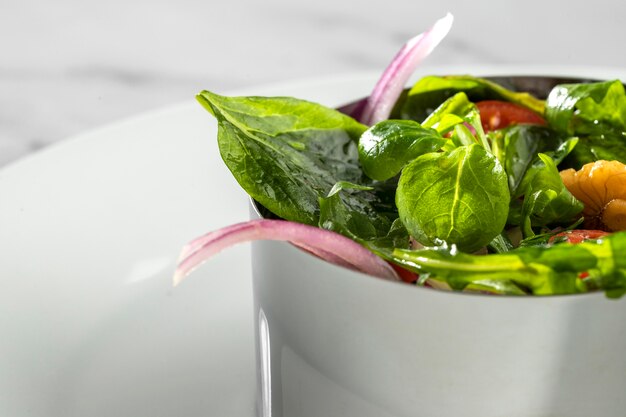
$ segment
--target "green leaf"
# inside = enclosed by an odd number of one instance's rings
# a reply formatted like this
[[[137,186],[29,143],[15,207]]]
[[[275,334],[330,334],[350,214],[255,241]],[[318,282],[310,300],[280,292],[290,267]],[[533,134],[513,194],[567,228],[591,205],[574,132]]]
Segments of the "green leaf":
[[[583,204],[574,197],[564,185],[554,162],[550,157],[544,154],[538,155],[544,165],[542,169],[537,170],[529,181],[524,194],[524,199],[522,207],[522,230],[525,237],[534,236],[531,225],[541,226],[553,223],[561,223],[571,222],[583,209]]]
[[[419,242],[426,245],[438,244],[444,242],[457,245],[460,250],[472,252],[486,245],[501,232],[506,222],[510,197],[505,172],[495,157],[481,146],[475,144],[457,148],[450,152],[425,154],[404,168],[401,174],[396,195],[396,204],[402,221],[412,236]]]
[[[489,243],[487,247],[490,252],[500,253],[504,253],[509,251],[514,248],[512,243],[506,232],[503,232],[498,235]]]
[[[566,134],[581,136],[580,142],[567,161],[568,165],[578,169],[583,165],[600,159],[609,160],[616,160],[626,163],[626,94],[623,84],[618,80],[584,84],[566,84],[555,87],[550,93],[546,102],[546,117],[548,121],[555,129]]]
[[[405,120],[388,120],[378,123],[363,133],[359,140],[359,159],[365,173],[371,178],[377,180],[385,180],[397,175],[406,164],[421,155],[438,150],[447,141],[433,129],[423,127],[415,121]]]
[[[445,101],[432,113],[426,119],[422,124],[425,127],[431,127],[437,130],[439,133],[444,134],[452,130],[452,141],[457,146],[461,146],[468,145],[472,143],[479,143],[488,150],[492,150],[483,130],[480,115],[474,103],[470,101],[465,93],[459,92]],[[475,130],[474,135],[463,123],[469,124]]]
[[[583,223],[584,219],[582,217],[565,228],[558,228],[546,231],[543,233],[528,237],[521,240],[518,247],[531,247],[536,246],[545,247],[555,243],[566,242],[568,241],[567,236],[563,235],[559,236],[559,234],[576,229],[578,227]]]
[[[421,125],[427,127],[431,127],[435,129],[440,133],[445,133],[451,129],[455,124],[463,123],[465,116],[475,109],[475,105],[470,101],[465,93],[460,92],[442,102],[432,113],[431,112]]]
[[[511,91],[493,82],[480,78],[468,76],[429,76],[421,79],[411,88],[404,102],[401,112],[402,118],[423,121],[442,103],[449,98],[460,92],[466,93],[470,100],[474,102],[482,100],[500,100],[509,101],[526,107],[540,114],[544,112],[544,102],[527,93],[520,93]]]
[[[356,141],[367,127],[336,111],[307,101],[283,97],[270,98],[260,97],[225,97],[204,90],[197,97],[198,101],[215,116],[218,122],[218,142],[221,156],[236,179],[248,194],[278,216],[285,219],[313,225],[318,224],[319,214],[318,198],[326,196],[336,182],[345,181],[358,184],[368,182],[358,163],[358,153]]]
[[[493,294],[506,295],[527,295],[528,293],[509,280],[485,279],[474,281],[466,285],[462,290],[466,292],[485,292]]]
[[[569,294],[586,292],[590,289],[603,289],[609,297],[618,297],[626,293],[626,258],[622,256],[626,248],[626,232],[619,232],[600,240],[586,242],[576,245],[561,243],[548,247],[525,247],[516,249],[503,254],[473,255],[456,252],[447,247],[432,249],[415,250],[397,249],[393,254],[399,264],[418,273],[426,273],[435,278],[446,282],[455,289],[463,289],[474,284],[495,291],[512,291],[494,283],[500,282],[512,284],[535,295]],[[591,278],[583,280],[579,278],[581,273],[589,273]]]
[[[586,134],[602,134],[609,130],[615,130],[624,131],[626,127],[626,93],[620,80],[581,84],[565,84],[554,87],[546,100],[546,118],[551,126],[560,131],[571,135]]]
[[[533,125],[519,124],[496,131],[490,134],[493,145],[494,152],[504,167],[507,175],[512,198],[518,198],[524,193],[525,185],[521,183],[524,178],[532,177],[532,172],[541,169],[544,165],[538,156],[540,152],[550,156],[557,165],[569,154],[579,139],[565,137],[548,127]]]
[[[620,133],[615,133],[608,132],[598,136],[591,136],[581,137],[577,145],[564,163],[565,164],[578,170],[584,165],[588,163],[592,163],[598,160],[605,160],[609,161],[614,160],[626,163],[626,138],[624,134]]]
[[[409,235],[405,228],[397,218],[393,221],[388,216],[381,214],[380,207],[385,205],[384,198],[375,198],[385,195],[385,188],[377,184],[378,188],[360,186],[355,184],[342,182],[335,185],[327,197],[320,199],[320,206],[321,210],[319,227],[339,233],[356,241],[367,247],[375,253],[384,258],[389,259],[394,248],[409,248]]]
[[[381,201],[373,191],[374,187],[367,187],[346,182],[339,182],[332,188],[327,197],[320,197],[320,215],[319,226],[324,229],[331,230],[357,240],[366,240],[386,235],[391,225],[389,218],[378,212],[375,205],[382,205]]]

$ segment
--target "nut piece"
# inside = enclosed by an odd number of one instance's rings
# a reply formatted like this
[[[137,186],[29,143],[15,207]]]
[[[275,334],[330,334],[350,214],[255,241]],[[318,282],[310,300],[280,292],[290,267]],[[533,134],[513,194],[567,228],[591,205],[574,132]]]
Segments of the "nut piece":
[[[610,161],[600,160],[585,165],[578,171],[571,169],[561,171],[560,174],[566,188],[579,200],[584,204],[583,214],[585,218],[584,227],[588,229],[596,229],[608,231],[617,231],[626,230],[626,166],[618,161]]]

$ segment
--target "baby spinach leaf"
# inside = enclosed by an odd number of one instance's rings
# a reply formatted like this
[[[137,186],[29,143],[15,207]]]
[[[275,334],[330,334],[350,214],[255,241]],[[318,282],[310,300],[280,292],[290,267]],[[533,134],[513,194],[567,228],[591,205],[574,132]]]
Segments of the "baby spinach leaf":
[[[509,101],[519,104],[543,115],[544,107],[544,102],[527,93],[514,92],[485,79],[468,76],[429,76],[421,79],[410,89],[402,107],[401,114],[403,119],[410,119],[422,121],[447,99],[459,92],[464,92],[472,102],[492,99]]]
[[[528,292],[521,288],[510,280],[484,279],[480,279],[467,284],[462,290],[466,292],[474,292],[494,294],[505,295],[513,295],[517,296],[524,295],[528,295]]]
[[[597,136],[584,136],[580,138],[578,145],[574,148],[569,157],[565,160],[564,164],[578,170],[585,164],[594,162],[597,160],[616,160],[626,164],[626,134],[606,132],[607,133]]]
[[[419,242],[427,246],[444,242],[457,245],[460,250],[472,252],[491,242],[502,230],[506,222],[510,197],[505,172],[495,157],[480,146],[476,144],[457,148],[449,152],[427,154],[418,158],[404,168],[401,174],[396,195],[396,202],[400,218],[412,236]]]
[[[470,101],[464,92],[459,92],[445,101],[432,113],[426,119],[422,124],[425,127],[432,127],[442,134],[452,131],[451,139],[455,146],[462,146],[474,143],[479,143],[488,150],[491,150],[490,145],[483,130],[480,115],[475,104]],[[471,126],[474,132],[471,132],[465,125]],[[447,146],[449,150],[453,149],[448,142]]]
[[[626,232],[619,232],[600,240],[585,242],[575,245],[561,243],[550,247],[523,247],[501,254],[479,255],[469,255],[444,247],[433,249],[414,250],[398,249],[393,252],[396,261],[405,267],[419,273],[428,273],[434,278],[448,282],[450,286],[456,289],[463,289],[474,283],[496,291],[507,291],[494,282],[508,282],[535,295],[546,295],[579,293],[598,288],[604,290],[609,297],[618,297],[626,293],[626,259],[622,255],[626,249]],[[584,272],[590,274],[591,280],[581,280],[579,275]]]
[[[490,253],[504,253],[509,251],[513,249],[514,247],[510,239],[505,231],[503,231],[492,240],[487,246]]]
[[[538,154],[543,164],[542,168],[535,171],[529,180],[525,189],[521,215],[522,219],[522,230],[525,238],[535,236],[531,225],[541,226],[553,223],[563,223],[572,221],[583,209],[583,204],[574,197],[564,185],[553,159],[544,154]]]
[[[568,159],[567,164],[577,169],[587,163],[600,159],[621,161],[626,163],[626,94],[623,84],[618,80],[594,83],[582,84],[565,84],[555,87],[550,93],[546,102],[546,117],[549,123],[556,129],[567,134],[581,136],[580,142]]]
[[[359,140],[359,159],[366,176],[376,180],[386,180],[398,174],[405,164],[419,156],[439,149],[447,141],[433,129],[423,127],[415,121],[407,120],[388,120],[378,123],[363,133]]]
[[[463,122],[466,115],[470,113],[476,106],[470,101],[465,93],[460,92],[442,102],[432,113],[431,112],[421,125],[427,127],[431,127],[435,129],[440,133],[445,133],[450,130],[453,126]]]
[[[391,224],[389,218],[378,212],[374,206],[376,195],[372,192],[375,188],[344,182],[339,182],[334,186],[326,197],[320,197],[320,215],[319,226],[324,229],[331,230],[352,238],[365,240],[384,235],[388,232]]]
[[[345,181],[356,183],[368,182],[358,163],[358,153],[356,141],[367,127],[336,111],[307,101],[283,97],[270,98],[258,97],[225,97],[204,90],[196,98],[218,120],[218,142],[221,156],[235,178],[248,194],[278,216],[285,219],[315,225],[319,222],[319,198],[326,196],[336,182]]]
[[[564,228],[549,229],[541,233],[521,240],[518,247],[528,247],[537,246],[546,247],[556,243],[567,242],[568,238],[562,233],[569,231],[574,230],[584,222],[584,218],[581,217],[575,222]]]
[[[337,232],[354,240],[367,247],[375,253],[384,258],[390,260],[390,255],[394,248],[409,248],[409,234],[397,217],[397,213],[386,213],[380,208],[385,206],[384,187],[365,187],[345,182],[340,182],[335,185],[327,197],[320,198],[320,216],[319,227]],[[382,194],[383,198],[373,200],[371,195],[378,196]]]
[[[570,134],[602,134],[609,130],[615,130],[622,131],[626,130],[626,93],[620,80],[581,84],[563,84],[553,88],[546,101],[546,118],[552,127],[560,131]]]
[[[503,288],[498,288],[497,282],[512,283],[516,288],[525,290],[536,295],[542,295],[584,292],[586,287],[579,285],[577,273],[573,272],[565,274],[533,260],[532,256],[539,253],[525,253],[518,249],[501,254],[479,255],[471,255],[445,248],[436,250],[428,249],[415,251],[405,250],[395,250],[393,254],[404,267],[419,272],[424,271],[429,273],[437,279],[446,281],[453,289],[462,290],[477,281],[483,285],[491,285],[494,291],[501,292]],[[595,259],[585,264],[582,270],[595,266]],[[512,290],[509,294],[516,294]]]
[[[528,171],[534,171],[544,166],[537,154],[541,152],[551,156],[558,165],[569,152],[573,149],[577,142],[577,138],[568,138],[548,127],[533,125],[519,124],[495,131],[490,134],[494,152],[504,167],[508,178],[512,198],[519,198],[525,190],[521,180],[529,177]]]

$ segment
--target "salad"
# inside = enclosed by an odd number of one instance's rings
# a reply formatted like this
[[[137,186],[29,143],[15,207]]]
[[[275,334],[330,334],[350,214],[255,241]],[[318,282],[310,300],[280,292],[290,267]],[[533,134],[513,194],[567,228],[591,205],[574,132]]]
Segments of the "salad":
[[[268,212],[266,218],[230,226],[195,239],[183,249],[175,280],[179,280],[212,255],[233,244],[256,239],[286,240],[328,261],[386,279],[451,290],[512,295],[573,294],[601,290],[614,299],[626,293],[626,93],[620,80],[556,85],[546,97],[536,97],[527,92],[513,91],[488,79],[465,75],[435,75],[422,78],[407,91],[403,87],[416,67],[449,32],[453,16],[447,15],[428,31],[410,40],[398,53],[376,85],[370,97],[348,115],[316,103],[289,97],[226,97],[204,90],[196,98],[218,120],[218,144],[222,158],[243,189]]]

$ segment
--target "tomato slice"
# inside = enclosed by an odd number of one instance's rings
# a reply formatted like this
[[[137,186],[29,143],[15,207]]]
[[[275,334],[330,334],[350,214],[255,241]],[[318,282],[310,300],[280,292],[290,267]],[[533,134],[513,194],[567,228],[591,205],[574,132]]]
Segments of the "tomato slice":
[[[419,277],[419,275],[400,266],[391,262],[388,262],[390,265],[396,272],[402,280],[403,281],[407,283],[413,283],[417,281]]]
[[[611,233],[599,230],[584,230],[574,230],[562,232],[557,234],[553,236],[549,239],[549,243],[553,243],[557,238],[560,242],[561,238],[565,238],[567,242],[575,244],[580,243],[587,240],[593,240],[601,238],[610,234]]]
[[[538,114],[520,105],[508,102],[496,100],[487,100],[476,103],[480,113],[483,130],[486,132],[504,128],[511,125],[524,123],[527,124],[546,125],[545,119]]]

